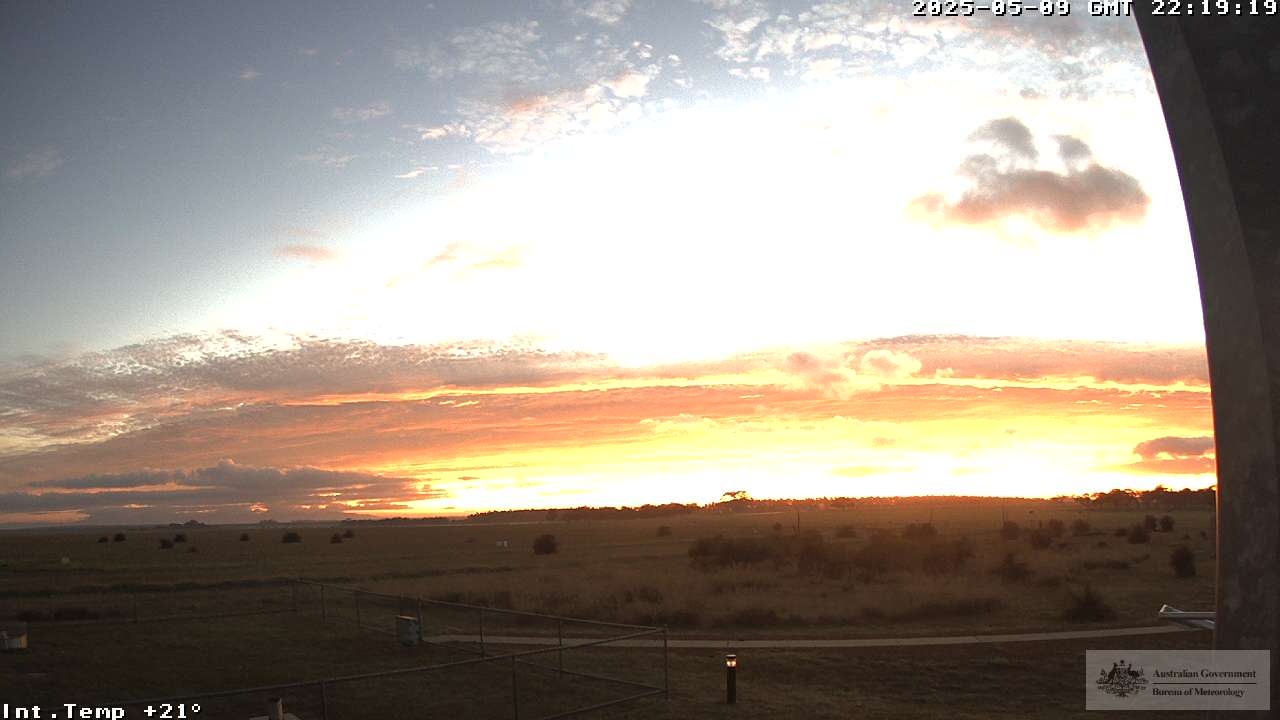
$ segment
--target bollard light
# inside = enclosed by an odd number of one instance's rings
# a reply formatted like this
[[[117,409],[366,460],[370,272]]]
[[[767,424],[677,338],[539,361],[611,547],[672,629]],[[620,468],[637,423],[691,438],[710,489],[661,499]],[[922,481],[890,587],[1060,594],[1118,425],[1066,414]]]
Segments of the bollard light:
[[[737,658],[736,654],[728,654],[725,656],[726,676],[726,700],[727,704],[736,704],[736,678]]]

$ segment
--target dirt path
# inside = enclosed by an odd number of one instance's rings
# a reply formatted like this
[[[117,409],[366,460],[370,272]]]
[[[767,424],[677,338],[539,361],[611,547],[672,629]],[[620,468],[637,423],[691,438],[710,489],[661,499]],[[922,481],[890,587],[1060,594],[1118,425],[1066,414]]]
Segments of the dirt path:
[[[1030,633],[891,638],[797,639],[761,639],[735,638],[713,639],[669,639],[668,647],[680,649],[749,648],[796,649],[803,648],[859,648],[964,645],[1085,639],[1165,634],[1192,631],[1191,629],[1173,626],[1140,627]],[[493,636],[485,635],[485,644],[549,646],[558,644],[557,638],[530,636]],[[607,644],[611,647],[662,647],[662,640],[636,639]],[[438,635],[425,638],[432,642],[479,642],[479,635]],[[573,638],[564,640],[566,646],[595,639]]]

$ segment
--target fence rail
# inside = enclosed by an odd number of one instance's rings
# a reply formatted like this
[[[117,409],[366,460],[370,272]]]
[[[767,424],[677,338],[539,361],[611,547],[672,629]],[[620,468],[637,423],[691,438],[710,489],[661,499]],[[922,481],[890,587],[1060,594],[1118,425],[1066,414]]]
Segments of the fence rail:
[[[414,644],[470,656],[408,667],[315,678],[272,684],[109,703],[121,709],[206,704],[206,717],[261,715],[268,702],[285,701],[286,709],[302,717],[339,720],[403,715],[397,701],[426,710],[432,701],[455,703],[465,717],[492,716],[551,719],[577,716],[645,698],[670,695],[666,628],[585,619],[437,600],[298,579],[274,590],[267,606],[243,611],[187,614],[139,615],[138,594],[127,595],[124,604],[130,610],[92,619],[58,620],[54,600],[49,600],[48,620],[34,619],[40,625],[152,622],[277,613],[310,613],[323,623],[349,621],[362,629],[396,636],[401,618],[416,621]],[[631,640],[662,637],[661,678],[641,679],[605,674],[594,663],[584,667],[566,667],[566,657],[583,657],[590,648],[604,648]],[[501,635],[505,624],[519,625],[522,631],[556,639],[553,645],[531,649],[515,649],[489,639]],[[472,684],[480,690],[477,697],[462,697],[459,688],[473,671],[482,676]],[[506,692],[492,674],[510,672]],[[607,699],[581,698],[609,689]],[[564,709],[565,700],[572,698],[585,704]],[[509,701],[499,701],[496,693],[508,695]],[[433,683],[441,687],[438,695],[431,689]],[[202,608],[197,601],[184,607]]]

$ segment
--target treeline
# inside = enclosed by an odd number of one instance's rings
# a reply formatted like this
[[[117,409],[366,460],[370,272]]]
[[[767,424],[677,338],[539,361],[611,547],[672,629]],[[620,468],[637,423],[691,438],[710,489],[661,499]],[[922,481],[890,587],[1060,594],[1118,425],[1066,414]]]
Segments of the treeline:
[[[1212,508],[1216,505],[1216,487],[1194,490],[1187,489],[1172,491],[1162,486],[1157,486],[1151,490],[1144,491],[1127,489],[1116,489],[1103,493],[1096,493],[1055,498],[1060,501],[1069,501],[1086,508],[1119,510],[1132,509],[1175,510],[1179,509]]]
[[[675,503],[637,506],[504,510],[475,513],[466,518],[473,522],[524,522],[602,520],[637,518],[653,518],[700,513],[752,513],[823,510],[876,506],[925,506],[931,508],[992,505],[1007,507],[1043,504],[1045,499],[977,496],[831,497],[796,499],[754,499],[738,491],[730,499],[704,505]],[[1170,510],[1214,507],[1216,499],[1216,488],[1174,491],[1158,486],[1151,490],[1116,489],[1103,493],[1055,497],[1051,501],[1064,504],[1071,503],[1093,509],[1149,509]]]

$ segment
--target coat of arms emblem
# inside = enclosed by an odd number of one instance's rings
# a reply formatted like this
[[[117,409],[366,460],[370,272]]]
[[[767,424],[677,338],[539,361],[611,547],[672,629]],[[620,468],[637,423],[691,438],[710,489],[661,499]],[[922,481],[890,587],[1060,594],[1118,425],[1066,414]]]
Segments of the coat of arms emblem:
[[[1100,669],[1096,685],[1101,691],[1117,697],[1126,697],[1137,694],[1146,687],[1148,682],[1143,669],[1134,667],[1132,663],[1126,663],[1123,659],[1118,662],[1114,663],[1111,669]]]

